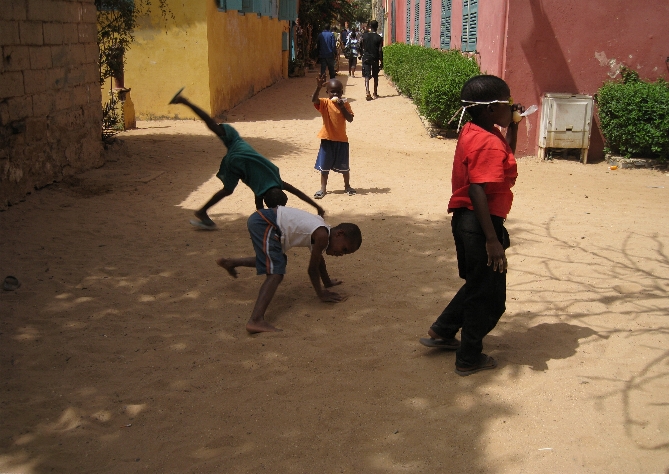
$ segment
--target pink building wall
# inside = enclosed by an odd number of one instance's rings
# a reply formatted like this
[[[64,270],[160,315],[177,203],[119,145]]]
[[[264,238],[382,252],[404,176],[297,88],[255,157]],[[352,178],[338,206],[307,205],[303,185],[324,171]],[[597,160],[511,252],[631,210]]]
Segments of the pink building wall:
[[[637,71],[642,79],[655,80],[661,76],[669,81],[669,29],[666,24],[669,17],[669,0],[648,0],[644,2],[632,2],[626,0],[480,0],[478,7],[478,32],[476,57],[483,72],[500,76],[509,84],[514,100],[528,106],[534,104],[540,105],[544,93],[557,92],[594,95],[604,82],[619,77],[619,68],[624,65]],[[539,112],[521,122],[517,150],[519,156],[537,154]],[[461,49],[463,0],[452,0],[450,49]],[[595,114],[588,161],[602,160],[604,144]],[[396,4],[396,41],[406,42],[406,1],[399,0]],[[439,48],[441,0],[433,0],[431,47]],[[421,0],[421,42],[424,35],[425,0]],[[410,34],[413,42],[413,0],[411,4]]]
[[[645,2],[632,2],[625,0],[508,0],[508,23],[503,72],[502,76],[510,86],[514,100],[525,105],[540,104],[541,96],[547,92],[561,92],[593,95],[604,82],[619,76],[619,66],[625,65],[637,71],[643,79],[654,80],[660,77],[669,79],[666,60],[669,55],[669,0],[649,0]],[[521,155],[537,152],[539,113],[527,119],[519,138],[517,153]],[[603,159],[603,139],[596,120],[592,132],[588,161]]]

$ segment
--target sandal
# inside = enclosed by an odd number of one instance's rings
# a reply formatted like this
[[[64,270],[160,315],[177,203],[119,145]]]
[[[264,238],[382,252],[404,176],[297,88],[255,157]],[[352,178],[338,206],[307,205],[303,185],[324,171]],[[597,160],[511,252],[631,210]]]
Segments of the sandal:
[[[484,370],[492,369],[497,367],[497,361],[493,358],[485,354],[481,354],[479,364],[469,367],[458,367],[456,364],[455,373],[461,376],[467,376],[478,372]]]
[[[369,94],[366,95],[366,100],[369,101],[373,100],[371,95]]]
[[[449,350],[457,350],[460,346],[460,341],[454,338],[446,339],[424,338],[420,338],[419,341],[424,346],[432,348],[441,348]]]
[[[325,194],[321,189],[314,194],[314,198],[317,199],[322,199],[325,195]]]
[[[356,195],[356,193],[355,189],[349,187],[349,188],[345,190],[345,193],[350,196]]]

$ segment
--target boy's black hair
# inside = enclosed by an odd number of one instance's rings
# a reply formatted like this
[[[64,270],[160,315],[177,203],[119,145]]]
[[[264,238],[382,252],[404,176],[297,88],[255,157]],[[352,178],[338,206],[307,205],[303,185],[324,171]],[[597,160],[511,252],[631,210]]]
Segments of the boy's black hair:
[[[374,31],[376,31],[378,28],[378,21],[376,20],[372,20],[369,24],[371,29]]]
[[[278,206],[284,206],[287,204],[288,198],[284,191],[278,187],[273,187],[268,190],[263,196],[264,204],[269,208],[274,208]]]
[[[460,97],[462,101],[484,102],[499,100],[510,93],[509,87],[503,79],[493,75],[479,75],[471,78],[462,86]],[[483,110],[485,110],[486,105],[468,106],[467,111],[470,115],[474,119],[480,115]],[[462,105],[467,107],[468,103],[463,102]]]
[[[362,237],[360,229],[356,224],[348,223],[340,223],[340,224],[332,228],[331,231],[343,230],[344,235],[347,239],[355,248],[357,251],[361,245],[362,241]]]

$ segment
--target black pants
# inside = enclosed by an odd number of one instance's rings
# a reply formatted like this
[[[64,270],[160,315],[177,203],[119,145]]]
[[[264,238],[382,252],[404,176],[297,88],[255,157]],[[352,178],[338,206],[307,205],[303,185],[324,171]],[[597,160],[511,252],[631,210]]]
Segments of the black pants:
[[[505,310],[506,290],[506,273],[495,272],[487,263],[486,238],[474,212],[467,209],[459,209],[454,212],[452,220],[452,230],[455,241],[458,264],[459,276],[465,280],[464,284],[431,327],[436,334],[444,338],[453,338],[461,328],[461,345],[456,354],[456,366],[463,367],[478,365],[483,348],[482,340],[495,326]],[[505,249],[509,247],[509,239],[501,217],[491,216],[497,237]]]
[[[321,70],[321,74],[322,76],[325,72],[326,68],[327,67],[329,74],[330,79],[332,79],[336,78],[335,65],[335,59],[334,57],[332,58],[320,58]]]

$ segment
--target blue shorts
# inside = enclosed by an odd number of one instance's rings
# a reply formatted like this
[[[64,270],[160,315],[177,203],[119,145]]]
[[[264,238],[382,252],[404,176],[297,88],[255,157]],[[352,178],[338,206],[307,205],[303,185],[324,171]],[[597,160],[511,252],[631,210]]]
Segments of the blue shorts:
[[[256,267],[258,275],[265,274],[280,274],[282,275],[286,273],[287,258],[283,251],[280,239],[281,233],[276,222],[276,209],[259,209],[248,218],[247,225],[256,255]]]
[[[332,170],[341,173],[349,171],[349,143],[324,139],[322,138],[320,147],[315,165],[315,169],[322,172],[328,172]]]

